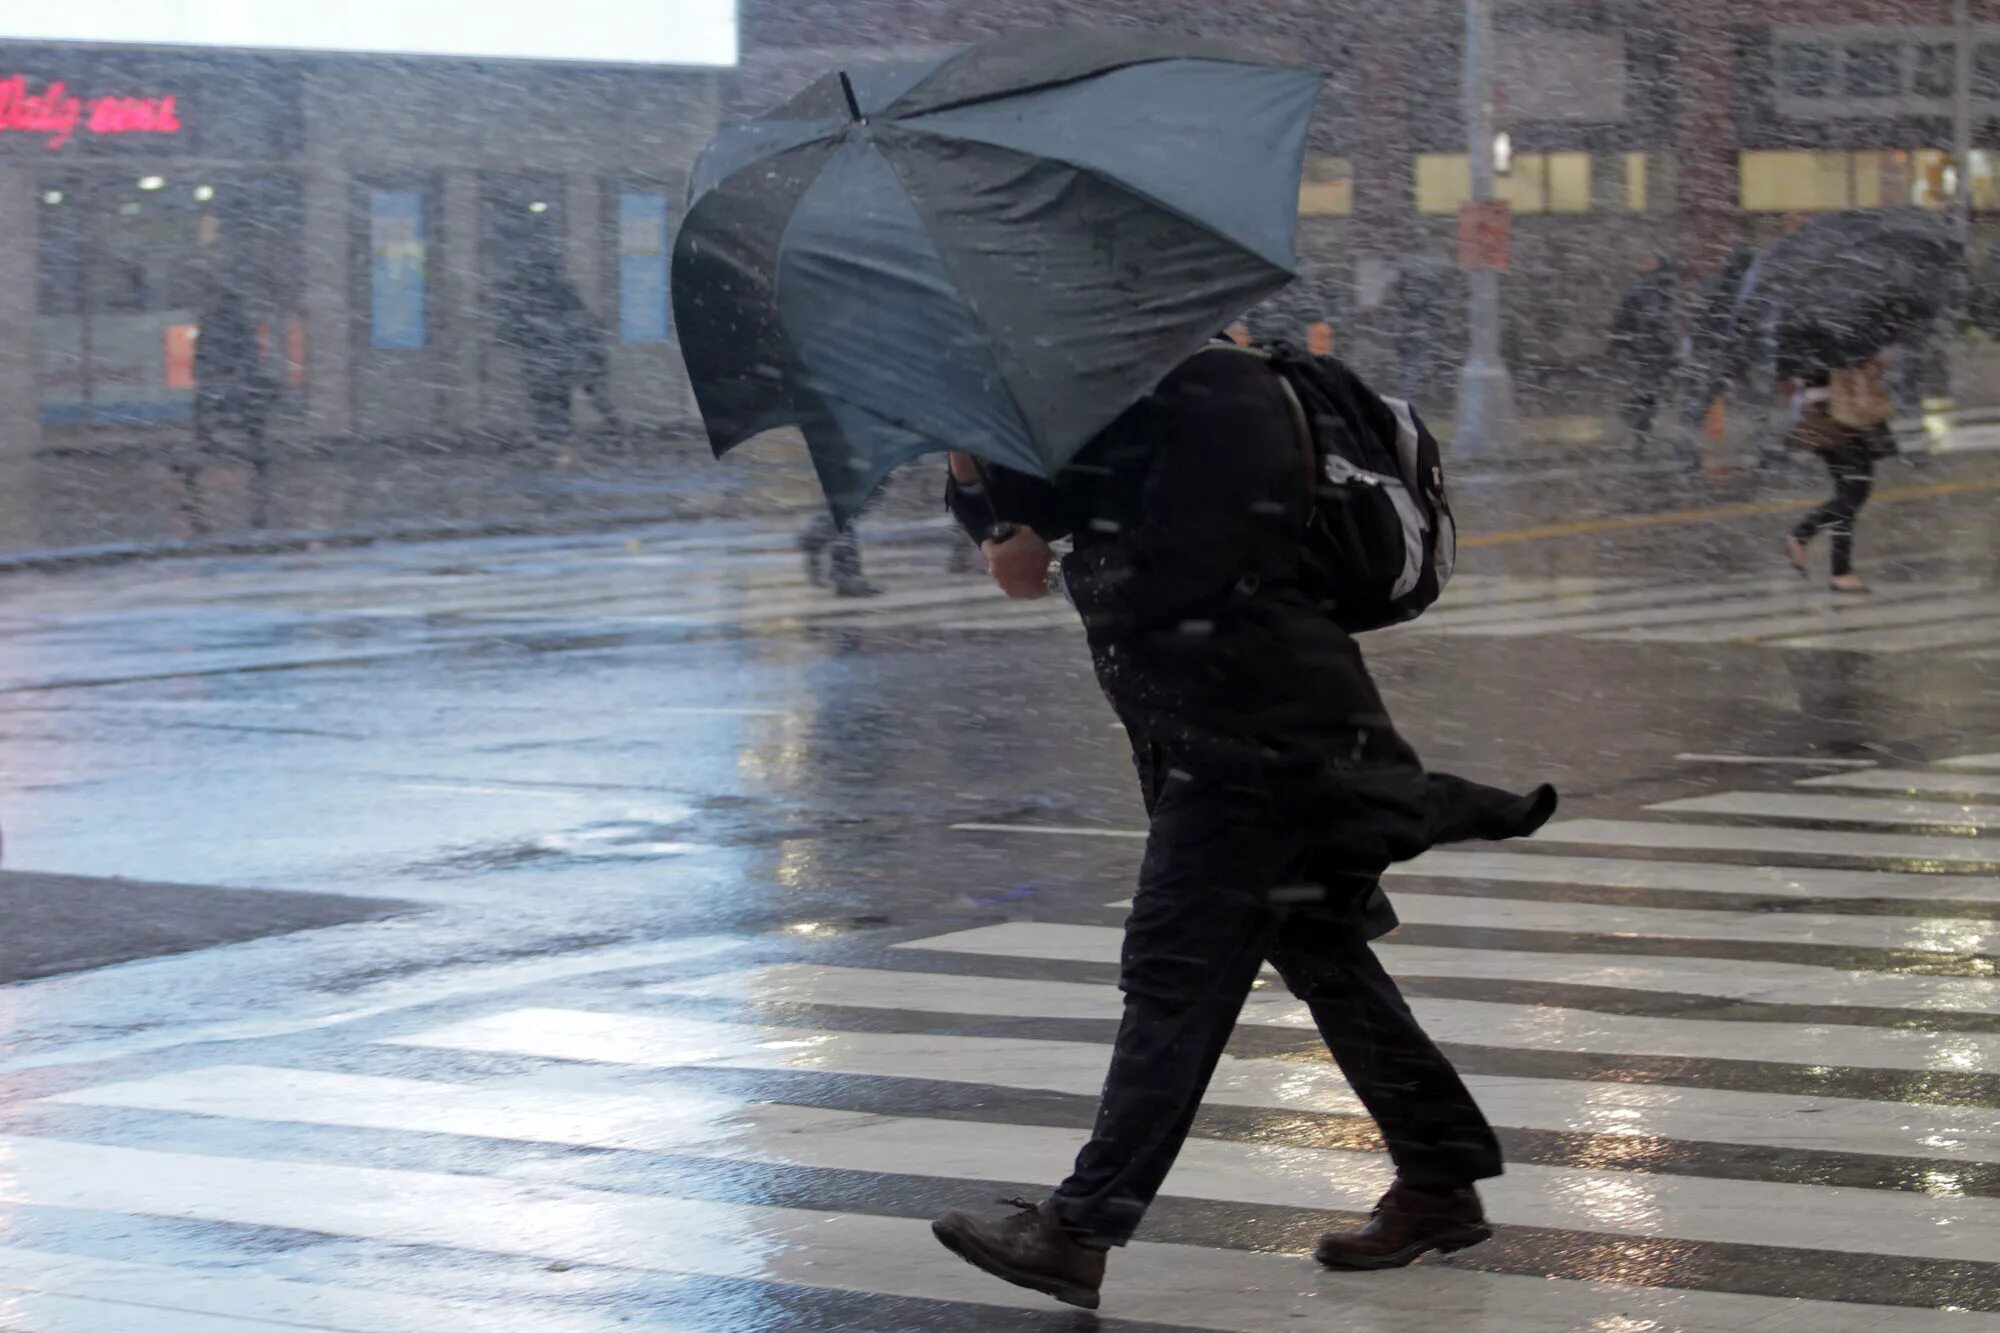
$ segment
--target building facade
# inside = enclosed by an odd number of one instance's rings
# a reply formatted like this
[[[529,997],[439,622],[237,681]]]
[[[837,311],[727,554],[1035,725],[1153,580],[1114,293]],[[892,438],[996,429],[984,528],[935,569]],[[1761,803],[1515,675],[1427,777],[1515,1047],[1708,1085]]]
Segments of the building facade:
[[[0,298],[15,315],[0,337],[0,451],[161,440],[185,434],[192,409],[195,335],[203,311],[226,291],[246,306],[277,394],[274,430],[329,436],[511,431],[525,409],[502,296],[510,276],[541,265],[565,276],[609,334],[611,397],[636,422],[681,420],[690,411],[666,298],[671,236],[692,161],[715,127],[722,77],[712,72],[459,61],[0,46]]]
[[[1604,336],[1620,293],[1651,263],[1670,258],[1697,280],[1737,245],[1764,242],[1809,212],[1888,205],[1946,206],[1954,97],[1951,0],[1532,0],[1497,4],[1496,109],[1512,159],[1499,187],[1513,208],[1510,264],[1504,283],[1505,345],[1526,407],[1551,412],[1599,406],[1610,385]],[[1428,400],[1449,396],[1464,339],[1463,298],[1456,271],[1458,209],[1470,186],[1462,107],[1463,1],[1260,0],[1227,6],[1178,0],[998,0],[977,5],[911,0],[744,0],[744,87],[754,89],[765,70],[826,64],[855,49],[918,54],[1014,27],[1070,23],[1151,25],[1213,34],[1327,72],[1300,201],[1302,281],[1252,321],[1296,338],[1308,322],[1331,322],[1339,349],[1372,375]],[[1986,235],[2000,192],[2000,0],[1974,0],[1974,154],[1969,164],[1977,237]]]
[[[634,423],[682,423],[691,410],[667,302],[668,259],[690,165],[720,119],[757,112],[843,62],[923,56],[1004,30],[1064,23],[1145,24],[1213,34],[1327,72],[1301,199],[1302,281],[1254,317],[1261,330],[1297,335],[1312,321],[1333,324],[1338,348],[1368,372],[1428,401],[1448,397],[1463,337],[1456,215],[1469,181],[1460,102],[1463,5],[1456,0],[1265,0],[1226,6],[1192,0],[741,0],[741,65],[729,71],[0,45],[0,298],[14,315],[0,331],[0,453],[184,438],[193,402],[193,349],[201,312],[225,290],[244,300],[278,391],[276,430],[327,437],[515,432],[526,414],[503,288],[522,267],[554,267],[609,332],[611,398]],[[1498,111],[1511,158],[1500,188],[1514,209],[1504,343],[1529,411],[1590,407],[1607,385],[1603,335],[1620,292],[1650,261],[1669,256],[1697,278],[1733,246],[1765,240],[1810,211],[1904,203],[1938,208],[1959,171],[1970,178],[1978,237],[2000,205],[2000,0],[1974,0],[1974,155],[1962,165],[1949,156],[1956,89],[1950,0],[1531,0],[1499,6]]]

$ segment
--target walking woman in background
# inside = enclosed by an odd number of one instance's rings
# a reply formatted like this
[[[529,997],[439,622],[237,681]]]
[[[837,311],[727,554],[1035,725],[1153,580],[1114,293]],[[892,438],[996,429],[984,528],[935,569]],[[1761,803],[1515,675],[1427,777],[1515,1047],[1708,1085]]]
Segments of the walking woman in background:
[[[1788,558],[1801,577],[1807,576],[1807,546],[1822,529],[1831,533],[1831,589],[1837,593],[1866,594],[1871,588],[1851,567],[1856,517],[1871,495],[1875,460],[1897,452],[1888,422],[1893,410],[1893,397],[1886,380],[1886,352],[1859,366],[1816,371],[1804,377],[1799,416],[1789,443],[1822,456],[1834,483],[1832,498],[1805,515],[1786,538]]]

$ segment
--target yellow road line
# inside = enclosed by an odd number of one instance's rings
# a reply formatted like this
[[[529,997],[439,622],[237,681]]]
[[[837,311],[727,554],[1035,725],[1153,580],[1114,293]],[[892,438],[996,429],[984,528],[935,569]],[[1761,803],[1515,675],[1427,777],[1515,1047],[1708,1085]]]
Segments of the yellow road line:
[[[1787,499],[1694,509],[1590,519],[1477,535],[1461,539],[1459,547],[1469,549],[1592,534],[1721,521],[1735,518],[1801,511],[1817,507],[1819,499]],[[1888,489],[1873,493],[1873,505],[2000,489],[2000,479],[1979,479]]]

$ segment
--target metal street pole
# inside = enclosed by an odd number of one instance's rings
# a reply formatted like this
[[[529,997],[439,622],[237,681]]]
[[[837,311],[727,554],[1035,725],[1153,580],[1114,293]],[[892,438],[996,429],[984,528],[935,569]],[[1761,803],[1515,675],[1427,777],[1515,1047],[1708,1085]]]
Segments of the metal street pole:
[[[1972,160],[1972,87],[1974,67],[1974,42],[1968,0],[1954,0],[1953,8],[1955,57],[1953,151],[1957,174],[1956,188],[1953,203],[1955,223],[1960,244],[1969,247],[1971,238]]]
[[[1954,45],[1953,156],[1957,172],[1951,203],[1956,238],[1961,249],[1961,279],[1954,289],[1946,319],[1945,345],[1952,350],[1945,355],[1946,393],[1954,403],[1963,406],[1975,396],[1976,388],[1969,378],[1972,362],[1961,352],[1963,332],[1969,323],[1973,265],[1971,216],[1973,184],[1972,155],[1972,102],[1975,46],[1968,0],[1953,0]]]
[[[1510,376],[1500,350],[1500,272],[1482,265],[1469,273],[1469,353],[1461,373],[1454,457],[1489,458],[1512,455],[1517,451],[1519,431]],[[1465,101],[1472,201],[1478,205],[1495,199],[1495,139],[1492,0],[1467,0],[1466,19]]]

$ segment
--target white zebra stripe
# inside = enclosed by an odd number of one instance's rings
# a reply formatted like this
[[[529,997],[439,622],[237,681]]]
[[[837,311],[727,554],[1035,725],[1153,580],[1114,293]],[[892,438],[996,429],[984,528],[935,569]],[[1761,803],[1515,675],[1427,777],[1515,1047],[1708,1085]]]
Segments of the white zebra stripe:
[[[294,1229],[642,1271],[791,1283],[812,1288],[949,1301],[1046,1312],[1047,1299],[977,1278],[932,1241],[925,1220],[694,1201],[485,1177],[168,1153],[23,1138],[2,1139],[9,1163],[0,1196],[62,1207]],[[2000,1332],[2000,1318],[1824,1303],[1496,1275],[1432,1265],[1411,1281],[1392,1276],[1328,1277],[1299,1257],[1141,1242],[1117,1252],[1107,1292],[1107,1313],[1135,1320],[1237,1333],[1267,1333],[1275,1327],[1337,1325],[1364,1333],[1441,1326],[1472,1333],[1590,1328],[1612,1307],[1625,1321],[1653,1316],[1689,1333],[1871,1333],[1886,1328],[1957,1333]],[[835,1121],[782,1116],[764,1122],[794,1131],[833,1128]],[[1032,1174],[1042,1161],[1018,1157],[1004,1175]]]
[[[1991,1236],[2000,1233],[2000,1200],[1521,1164],[1515,1163],[1504,1177],[1481,1185],[1490,1218],[1512,1224],[1735,1244],[1767,1244],[1932,1258],[1989,1260]],[[1065,1174],[1084,1135],[1070,1129],[988,1122],[971,1134],[963,1122],[764,1103],[719,1107],[704,1093],[681,1105],[679,1090],[659,1089],[649,1098],[621,1098],[613,1117],[645,1114],[669,1126],[666,1147],[685,1155],[903,1175],[1054,1182]],[[357,1124],[419,1132],[455,1133],[464,1108],[504,1132],[516,1090],[402,1079],[280,1071],[267,1085],[259,1070],[236,1107],[209,1112],[291,1123]],[[1287,1206],[1367,1209],[1391,1181],[1393,1166],[1378,1153],[1196,1138],[1188,1140],[1176,1163],[1172,1192],[1181,1197]],[[592,1103],[582,1095],[571,1099],[576,1127],[556,1141],[606,1147],[591,1140]]]
[[[1777,639],[1782,637],[1950,621],[1968,616],[1989,615],[2000,610],[2000,596],[1991,595],[1952,597],[1886,598],[1864,603],[1830,601],[1804,612],[1749,623],[1713,618],[1703,622],[1692,616],[1661,617],[1590,637],[1626,642],[1710,643]]]
[[[1567,1008],[1411,997],[1412,1010],[1439,1042],[1513,1050],[1576,1052],[1896,1070],[2000,1073],[2000,1034],[1919,1032],[1900,1028],[1641,1017]],[[648,986],[653,994],[760,1004],[802,1004],[981,1017],[1116,1020],[1124,1002],[1116,986],[802,964],[780,964]],[[1264,985],[1248,997],[1240,1021],[1248,1025],[1311,1030],[1314,1023],[1304,1005]]]
[[[1796,578],[1759,577],[1719,581],[1713,584],[1661,584],[1601,593],[1591,589],[1568,595],[1559,594],[1533,600],[1520,599],[1497,605],[1486,603],[1466,607],[1438,605],[1417,623],[1430,628],[1469,629],[1474,626],[1489,626],[1680,604],[1702,603],[1728,608],[1730,596],[1758,593],[1796,595],[1799,590]]]
[[[1095,1097],[1101,1091],[1110,1049],[1097,1043],[708,1023],[681,1015],[524,1008],[391,1038],[393,1044],[652,1068],[713,1067],[924,1079]],[[1468,1074],[1463,1079],[1493,1123],[1503,1127],[1973,1161],[2000,1161],[2000,1126],[1991,1110],[1713,1089]],[[1223,1055],[1204,1096],[1209,1104],[1360,1115],[1364,1108],[1331,1063]],[[229,1066],[139,1082],[88,1087],[53,1100],[210,1114],[239,1114],[288,1072],[257,1071],[260,1087]],[[498,1113],[496,1137],[521,1136],[525,1126],[576,1124],[574,1095],[595,1087],[575,1073],[564,1076],[559,1092],[524,1088]],[[606,1140],[632,1125],[606,1100],[597,1134]],[[612,1076],[603,1091],[632,1095]],[[470,1108],[452,1103],[453,1124]]]
[[[1927,976],[1845,970],[1788,963],[1721,959],[1430,947],[1378,941],[1374,949],[1390,972],[1401,975],[1447,976],[1603,987],[1665,993],[1689,993],[1741,1001],[1839,1007],[1851,1006],[2000,1014],[2000,979]],[[900,943],[895,948],[1116,964],[1124,931],[1115,927],[1038,922],[1010,922]]]
[[[2000,805],[1973,805],[1961,803],[1742,791],[1732,791],[1656,803],[1646,808],[1663,812],[1717,814],[1810,820],[1833,823],[1931,825],[1980,830],[2000,828]]]
[[[1880,769],[1867,772],[1844,773],[1804,780],[1798,783],[1800,787],[1887,791],[1911,794],[1924,793],[1970,797],[2000,797],[2000,776],[1969,772],[1938,773],[1919,770]]]
[[[1727,638],[1813,632],[1848,626],[1870,627],[1990,612],[2000,608],[2000,600],[1990,596],[1947,596],[1979,587],[1974,580],[1927,585],[1921,594],[1899,596],[1894,602],[1830,601],[1832,595],[1794,583],[1792,590],[1751,598],[1721,600],[1707,599],[1599,613],[1556,614],[1464,629],[1463,633],[1509,637],[1554,633],[1623,639],[1629,633],[1645,640],[1691,631]]]
[[[1550,823],[1534,836],[1539,843],[1604,845],[1683,850],[1735,851],[1798,855],[1844,856],[1906,862],[1984,865],[2000,863],[2000,839],[1881,833],[1846,833],[1809,830],[1602,819],[1580,819]]]
[[[1793,943],[1951,954],[2000,953],[2000,920],[1781,912],[1709,911],[1415,893],[1404,891],[1394,897],[1396,913],[1404,923],[1693,940]]]
[[[1777,899],[1889,899],[2000,902],[2000,878],[1901,871],[1873,871],[1547,855],[1508,852],[1436,851],[1389,869],[1390,877],[1424,877],[1455,880],[1484,880],[1762,896]]]

